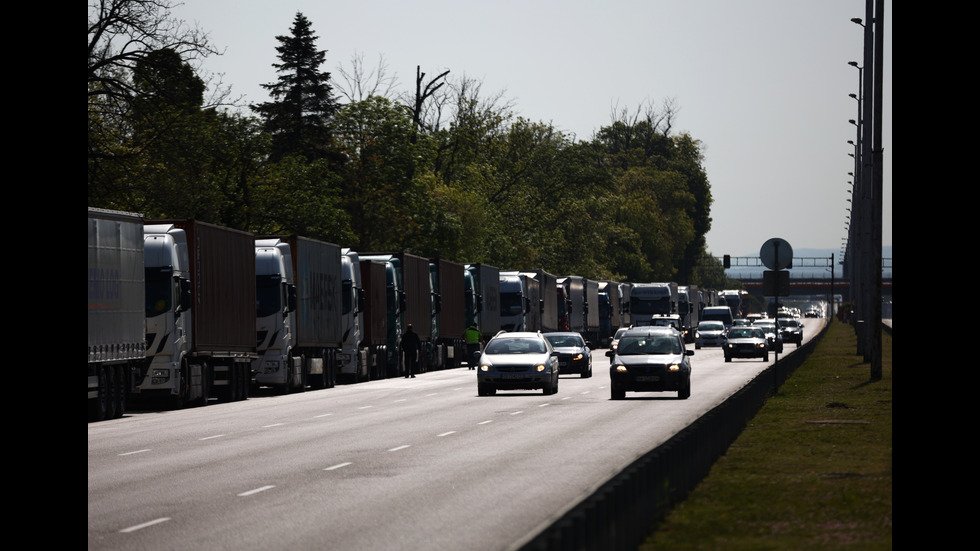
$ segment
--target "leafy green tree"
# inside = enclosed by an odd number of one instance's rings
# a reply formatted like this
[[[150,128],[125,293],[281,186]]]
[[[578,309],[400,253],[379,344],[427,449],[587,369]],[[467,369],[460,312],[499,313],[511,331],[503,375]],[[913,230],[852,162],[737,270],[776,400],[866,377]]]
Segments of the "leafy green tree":
[[[324,159],[311,162],[300,156],[289,156],[275,163],[267,163],[255,178],[250,190],[251,218],[247,229],[257,234],[297,234],[347,246],[356,240],[350,228],[350,218],[341,206],[339,194],[339,177]]]
[[[261,85],[269,91],[273,101],[252,105],[252,109],[263,118],[266,130],[272,137],[271,160],[276,161],[290,155],[301,155],[309,160],[328,159],[338,164],[340,160],[331,147],[331,123],[339,107],[333,95],[329,72],[320,72],[320,66],[324,63],[326,51],[316,49],[317,36],[313,33],[310,22],[302,13],[297,12],[289,35],[275,36],[280,44],[276,48],[280,62],[272,64],[279,73],[278,82]]]
[[[364,250],[391,250],[414,249],[420,236],[425,197],[420,188],[411,178],[416,164],[416,147],[412,142],[414,131],[412,121],[407,111],[384,97],[370,96],[364,100],[350,103],[342,107],[336,117],[336,142],[339,150],[348,160],[342,171],[341,185],[344,209],[349,213],[354,234],[358,236],[357,246]]]

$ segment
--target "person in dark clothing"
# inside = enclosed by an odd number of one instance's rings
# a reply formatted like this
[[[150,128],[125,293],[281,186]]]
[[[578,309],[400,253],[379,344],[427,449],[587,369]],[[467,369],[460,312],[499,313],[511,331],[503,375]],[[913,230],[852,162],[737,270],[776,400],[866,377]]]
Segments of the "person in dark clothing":
[[[406,378],[415,378],[415,373],[418,361],[418,354],[421,347],[421,343],[419,337],[414,331],[412,325],[408,324],[405,332],[402,337],[401,348],[405,355]]]

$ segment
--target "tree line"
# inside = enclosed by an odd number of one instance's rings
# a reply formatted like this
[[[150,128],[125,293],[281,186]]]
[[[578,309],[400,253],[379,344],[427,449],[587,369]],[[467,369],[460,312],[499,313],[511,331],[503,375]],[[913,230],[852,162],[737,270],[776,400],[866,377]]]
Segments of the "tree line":
[[[89,0],[88,206],[144,213],[149,218],[192,218],[260,234],[297,234],[365,251],[400,251],[464,263],[486,263],[506,269],[544,269],[548,272],[622,281],[673,281],[715,288],[731,288],[722,267],[705,249],[712,199],[700,141],[685,133],[671,132],[676,112],[669,101],[659,109],[649,105],[614,113],[610,122],[586,140],[518,115],[502,95],[484,94],[480,82],[444,70],[432,77],[417,66],[414,91],[396,93],[383,64],[369,74],[359,59],[338,78],[322,69],[327,51],[318,49],[312,23],[300,12],[277,42],[276,82],[263,84],[271,99],[249,106],[248,114],[234,109],[229,90],[193,68],[196,61],[218,53],[205,33],[172,20],[167,0]]]

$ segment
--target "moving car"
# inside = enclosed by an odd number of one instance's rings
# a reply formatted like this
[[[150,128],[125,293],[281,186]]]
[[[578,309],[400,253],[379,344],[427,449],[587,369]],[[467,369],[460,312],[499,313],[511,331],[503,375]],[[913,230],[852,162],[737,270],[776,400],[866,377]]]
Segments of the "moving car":
[[[728,330],[726,342],[723,346],[725,362],[731,362],[732,358],[760,358],[768,362],[768,343],[765,334],[761,328],[749,326],[735,326]]]
[[[479,396],[492,396],[499,390],[542,389],[545,394],[557,394],[559,378],[559,354],[541,332],[500,332],[488,342],[482,353],[476,370]]]
[[[618,329],[612,339],[610,343],[610,350],[616,350],[620,338],[625,332],[632,327],[623,327]]]
[[[558,353],[560,373],[579,373],[582,379],[592,377],[592,363],[591,350],[588,344],[578,332],[550,332],[543,335]]]
[[[725,341],[725,333],[726,329],[723,321],[700,321],[695,332],[695,348],[699,350],[703,346],[722,346]]]
[[[782,338],[784,342],[794,342],[798,348],[802,344],[803,334],[803,325],[795,319],[791,318],[776,318],[782,334]]]
[[[769,350],[779,353],[783,353],[783,344],[781,332],[777,330],[775,320],[771,319],[762,319],[754,322],[752,327],[757,327],[763,330],[766,335]]]
[[[610,367],[611,399],[616,400],[625,398],[626,391],[677,391],[679,400],[690,398],[691,386],[691,367],[690,358],[695,352],[686,349],[682,334],[673,328],[665,327],[642,327],[628,330],[621,338],[617,350],[610,350],[605,353],[611,358]]]

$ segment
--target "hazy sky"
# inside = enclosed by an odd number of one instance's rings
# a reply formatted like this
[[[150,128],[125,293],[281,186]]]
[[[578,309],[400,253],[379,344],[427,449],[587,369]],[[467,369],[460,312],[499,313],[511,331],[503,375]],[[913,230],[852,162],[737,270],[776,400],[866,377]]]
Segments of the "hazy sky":
[[[233,95],[243,95],[247,104],[271,99],[261,84],[276,82],[276,35],[288,35],[297,11],[307,17],[327,58],[322,68],[338,79],[340,66],[349,71],[355,58],[360,58],[366,70],[376,69],[382,58],[388,74],[397,78],[396,92],[413,92],[416,65],[430,78],[449,68],[451,77],[480,81],[483,99],[498,94],[513,104],[515,114],[536,122],[549,123],[584,140],[613,120],[613,113],[671,101],[676,111],[673,132],[686,132],[703,143],[704,163],[714,199],[707,245],[712,255],[755,256],[764,242],[775,236],[787,240],[793,248],[840,249],[845,232],[853,148],[846,141],[855,139],[858,102],[847,94],[858,93],[859,71],[847,61],[863,62],[863,29],[850,18],[865,18],[865,0],[502,0],[483,2],[455,0],[264,1],[254,0],[186,0],[172,15],[209,33],[211,42],[225,54],[205,60],[203,70],[221,75]],[[891,0],[885,1],[883,115],[883,245],[892,245],[891,52]]]

